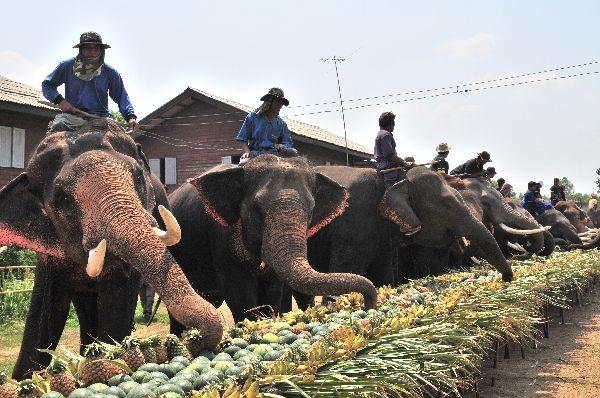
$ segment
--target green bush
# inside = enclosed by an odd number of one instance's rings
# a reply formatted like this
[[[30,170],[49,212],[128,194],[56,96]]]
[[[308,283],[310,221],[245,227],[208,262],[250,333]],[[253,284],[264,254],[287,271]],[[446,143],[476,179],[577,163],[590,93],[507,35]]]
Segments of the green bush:
[[[27,313],[31,296],[31,292],[21,292],[17,293],[4,294],[0,295],[0,324],[5,324],[12,320],[16,321],[23,320],[26,318]],[[17,277],[14,272],[4,272],[2,291],[11,291],[28,289],[32,289],[33,285],[33,273],[29,271],[24,273],[25,277],[21,278]]]
[[[8,246],[4,251],[0,253],[0,267],[5,266],[20,266],[35,265],[36,261],[36,253],[30,250],[22,249],[12,246]]]

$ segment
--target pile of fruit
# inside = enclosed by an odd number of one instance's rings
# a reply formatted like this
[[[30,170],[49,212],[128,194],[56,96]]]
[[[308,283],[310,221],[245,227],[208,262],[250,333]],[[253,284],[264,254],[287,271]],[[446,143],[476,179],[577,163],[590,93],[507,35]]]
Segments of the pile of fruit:
[[[0,374],[0,397],[90,398],[195,397],[199,398],[254,397],[370,396],[416,396],[437,392],[458,394],[477,383],[482,361],[496,341],[527,342],[536,337],[537,327],[542,321],[541,308],[550,305],[567,308],[574,293],[594,284],[600,273],[600,256],[597,251],[559,253],[546,260],[522,262],[513,266],[516,276],[515,281],[509,284],[502,282],[498,273],[486,267],[434,277],[420,279],[396,288],[380,288],[378,309],[362,310],[362,296],[355,293],[339,297],[325,305],[286,313],[281,318],[242,322],[230,330],[215,353],[201,350],[202,336],[195,330],[187,331],[181,339],[173,335],[155,336],[142,340],[130,337],[119,344],[91,344],[82,358],[63,349],[52,353],[55,358],[46,371],[17,385]]]

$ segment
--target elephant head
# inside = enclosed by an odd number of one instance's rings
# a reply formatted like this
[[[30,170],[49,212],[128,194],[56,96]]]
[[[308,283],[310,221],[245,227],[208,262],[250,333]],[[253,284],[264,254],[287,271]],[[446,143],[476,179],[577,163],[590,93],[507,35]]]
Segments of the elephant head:
[[[485,259],[501,273],[505,281],[512,281],[512,271],[491,233],[466,204],[461,195],[454,189],[449,186],[440,175],[422,167],[415,167],[407,172],[407,178],[387,189],[379,205],[379,213],[384,217],[399,225],[401,230],[406,233],[412,234],[412,242],[424,247],[448,247],[460,237],[465,237],[473,244],[477,246]]]
[[[241,243],[255,265],[263,262],[274,270],[278,277],[295,291],[311,295],[334,295],[356,291],[364,295],[366,307],[371,308],[376,305],[377,295],[375,287],[369,280],[361,276],[345,273],[319,273],[310,266],[307,259],[307,239],[345,211],[349,195],[347,190],[329,178],[315,171],[301,158],[284,159],[271,155],[261,155],[251,160],[242,167],[234,166],[213,168],[204,174],[189,181],[196,189],[207,213],[223,227],[239,228],[241,223]]]
[[[556,203],[555,208],[563,214],[576,229],[578,233],[582,233],[587,231],[587,224],[590,222],[589,218],[583,210],[572,200],[566,201],[560,201]]]
[[[554,208],[549,208],[541,214],[536,216],[536,220],[542,225],[551,227],[549,231],[557,241],[557,244],[564,242],[563,244],[582,244],[581,238],[579,237],[576,229],[562,213]]]
[[[74,272],[83,274],[83,269],[93,278],[101,274],[105,256],[124,262],[135,268],[154,287],[173,315],[186,326],[200,328],[206,347],[214,347],[219,343],[223,329],[219,312],[196,293],[167,249],[165,242],[171,244],[177,241],[177,225],[167,209],[162,208],[161,213],[167,225],[172,224],[169,234],[157,229],[157,222],[150,213],[155,203],[149,168],[141,150],[127,134],[104,127],[92,128],[74,133],[58,132],[47,137],[40,143],[23,173],[0,191],[0,244],[14,244],[51,256],[68,259],[79,266]]]

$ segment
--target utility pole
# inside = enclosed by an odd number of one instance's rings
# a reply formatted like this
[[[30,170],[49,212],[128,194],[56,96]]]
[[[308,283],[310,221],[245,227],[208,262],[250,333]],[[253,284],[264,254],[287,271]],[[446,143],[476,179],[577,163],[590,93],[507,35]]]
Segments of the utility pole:
[[[333,62],[335,67],[338,89],[340,106],[343,125],[344,133],[345,148],[346,160],[346,165],[349,166],[349,159],[347,139],[347,133],[346,129],[344,109],[341,88],[339,75],[338,70],[338,63],[344,62],[346,58],[341,58],[334,55],[332,58],[323,58],[322,61],[325,62]]]

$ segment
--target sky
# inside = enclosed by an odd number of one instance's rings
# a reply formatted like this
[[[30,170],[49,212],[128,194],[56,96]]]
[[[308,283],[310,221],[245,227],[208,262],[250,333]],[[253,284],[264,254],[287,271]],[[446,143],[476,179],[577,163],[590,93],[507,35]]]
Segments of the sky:
[[[146,115],[190,86],[252,106],[259,106],[259,99],[272,86],[282,87],[291,104],[281,114],[344,135],[339,105],[336,75],[333,64],[321,60],[335,56],[346,58],[338,66],[345,109],[345,118],[348,138],[372,149],[380,112],[391,111],[397,115],[394,134],[400,156],[414,156],[419,164],[433,159],[437,142],[447,141],[452,149],[448,158],[451,168],[487,149],[498,174],[523,193],[529,180],[544,181],[542,192],[547,194],[553,178],[567,176],[579,193],[595,192],[596,169],[600,168],[600,72],[600,8],[599,1],[379,1],[328,0],[284,1],[112,1],[65,0],[54,6],[46,2],[9,2],[1,7],[5,17],[0,27],[0,74],[36,87],[60,61],[75,55],[74,45],[83,31],[96,30],[112,48],[107,50],[106,61],[119,71],[139,117]],[[468,84],[582,64],[587,65],[485,84]],[[481,90],[472,89],[535,79],[545,81]],[[567,79],[557,77],[588,73]]]

